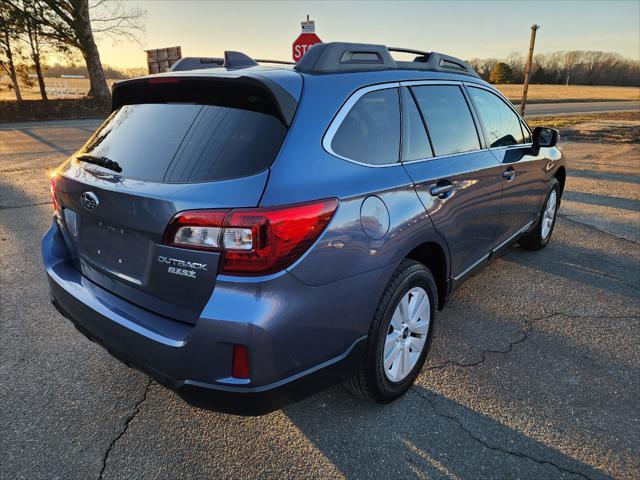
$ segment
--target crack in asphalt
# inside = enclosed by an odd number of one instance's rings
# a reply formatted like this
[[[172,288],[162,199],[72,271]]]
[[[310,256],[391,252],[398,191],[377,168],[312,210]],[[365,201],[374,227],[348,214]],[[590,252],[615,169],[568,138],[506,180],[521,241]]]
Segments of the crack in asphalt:
[[[102,479],[105,471],[110,454],[115,445],[119,440],[127,431],[130,424],[140,411],[140,408],[143,402],[145,402],[153,380],[149,378],[141,398],[136,403],[133,409],[126,419],[123,427],[119,434],[111,441],[102,459],[102,466],[97,479]]]
[[[480,360],[469,363],[460,363],[452,360],[448,360],[442,364],[426,368],[425,371],[438,370],[451,365],[463,368],[472,367],[482,364],[487,360],[489,354],[499,354],[504,355],[512,352],[515,345],[525,342],[532,330],[535,323],[562,314],[557,312],[554,312],[543,316],[526,321],[524,329],[519,332],[520,337],[510,342],[508,348],[504,350],[484,350],[480,352]]]
[[[488,449],[524,459],[527,459],[541,465],[549,465],[555,467],[558,471],[582,477],[587,480],[595,480],[581,472],[568,469],[548,460],[541,460],[530,455],[520,452],[507,449],[489,444],[489,443],[473,434],[457,417],[449,415],[439,411],[434,404],[431,398],[417,390],[411,390],[424,400],[426,400],[432,410],[436,415],[450,420],[455,422],[463,432],[464,432],[472,439]]]
[[[633,319],[640,318],[636,315],[627,316],[621,315],[606,316],[598,315],[585,315],[569,314],[562,312],[555,312],[528,320],[525,319],[525,326],[519,333],[520,338],[514,340],[509,342],[509,346],[503,350],[484,350],[480,352],[480,360],[468,363],[462,363],[451,360],[447,360],[441,364],[425,368],[424,371],[440,370],[450,366],[465,368],[474,367],[480,365],[486,361],[490,355],[495,354],[500,355],[504,355],[512,352],[514,347],[525,342],[533,330],[536,323],[558,316],[563,316],[569,318],[588,318],[617,319]]]

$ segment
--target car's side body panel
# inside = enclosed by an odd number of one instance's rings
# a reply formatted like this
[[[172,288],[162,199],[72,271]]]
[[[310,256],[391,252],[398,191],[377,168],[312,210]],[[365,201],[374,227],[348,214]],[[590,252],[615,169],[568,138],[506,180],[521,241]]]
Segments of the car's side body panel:
[[[406,164],[407,170],[414,181],[416,190],[436,229],[445,239],[451,252],[451,276],[460,278],[476,264],[487,258],[493,248],[494,233],[499,217],[501,198],[501,169],[492,153],[485,151],[478,151],[441,158],[437,158]],[[431,194],[431,190],[442,180],[450,181],[453,185],[453,190],[442,198]]]

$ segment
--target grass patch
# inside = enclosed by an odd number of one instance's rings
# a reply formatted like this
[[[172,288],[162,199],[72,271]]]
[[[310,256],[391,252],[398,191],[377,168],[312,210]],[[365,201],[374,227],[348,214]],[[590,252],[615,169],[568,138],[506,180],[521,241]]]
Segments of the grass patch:
[[[566,141],[597,143],[640,144],[640,112],[634,111],[632,112],[616,112],[592,114],[586,114],[562,117],[545,117],[528,120],[529,127],[544,126],[559,129],[561,142]]]
[[[561,102],[620,101],[640,100],[640,87],[634,87],[598,86],[574,85],[546,85],[530,84],[528,91],[528,102],[534,103]],[[510,100],[519,104],[522,96],[523,89],[523,85],[519,84],[500,84],[495,86]]]
[[[538,117],[526,120],[531,128],[538,126],[543,126],[555,128],[561,128],[580,124],[584,123],[606,121],[640,121],[640,112],[635,111],[631,112],[614,112],[604,113],[582,114],[574,116],[548,117]]]

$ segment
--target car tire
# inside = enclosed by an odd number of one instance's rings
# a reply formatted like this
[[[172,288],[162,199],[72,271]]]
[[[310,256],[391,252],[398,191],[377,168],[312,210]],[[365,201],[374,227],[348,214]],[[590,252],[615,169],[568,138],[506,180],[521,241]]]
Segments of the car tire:
[[[518,244],[525,249],[534,251],[539,250],[545,247],[551,238],[556,221],[558,208],[559,208],[561,197],[561,189],[557,178],[552,178],[551,186],[540,211],[538,222],[535,228],[518,240]]]
[[[404,260],[391,278],[382,296],[372,322],[370,329],[366,351],[358,373],[344,382],[346,388],[360,397],[382,403],[389,403],[404,394],[412,385],[420,372],[425,361],[430,347],[438,304],[437,288],[432,274],[426,266],[414,260]],[[395,358],[396,363],[390,362]]]

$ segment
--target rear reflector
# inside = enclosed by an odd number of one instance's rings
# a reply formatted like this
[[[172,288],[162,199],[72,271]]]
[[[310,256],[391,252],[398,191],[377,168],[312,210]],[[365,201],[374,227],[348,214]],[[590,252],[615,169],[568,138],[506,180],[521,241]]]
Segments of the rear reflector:
[[[221,210],[206,210],[182,212],[175,216],[165,231],[164,243],[170,246],[203,250],[216,251],[221,252],[220,273],[235,275],[263,275],[278,272],[288,267],[307,251],[324,230],[333,216],[338,205],[337,198],[279,207],[234,209],[229,211]]]
[[[249,379],[249,363],[248,350],[246,346],[242,345],[234,345],[233,349],[232,360],[232,377],[242,379]]]

